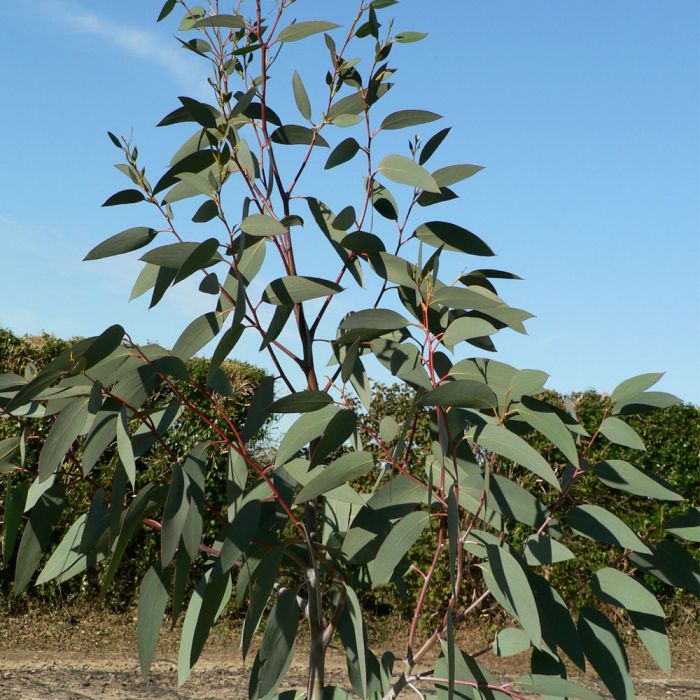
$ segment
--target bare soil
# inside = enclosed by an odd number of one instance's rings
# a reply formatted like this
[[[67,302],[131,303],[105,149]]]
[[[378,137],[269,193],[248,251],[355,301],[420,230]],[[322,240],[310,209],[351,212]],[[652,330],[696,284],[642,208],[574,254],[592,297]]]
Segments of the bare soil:
[[[225,620],[215,628],[190,678],[181,688],[177,688],[177,656],[178,630],[164,629],[150,675],[144,678],[140,671],[136,646],[135,614],[131,612],[121,615],[104,611],[92,612],[63,608],[55,611],[35,610],[18,615],[0,614],[0,700],[34,699],[77,700],[96,699],[109,700],[139,698],[197,700],[247,698],[247,678],[254,656],[252,652],[244,662],[238,650],[238,622]],[[700,700],[700,631],[695,627],[685,627],[672,632],[674,668],[670,678],[665,677],[636,643],[630,646],[630,659],[638,699],[689,698]],[[528,671],[528,660],[525,654],[507,659],[484,656],[483,661],[493,672],[509,676]],[[344,687],[348,686],[344,657],[341,650],[333,648],[328,659],[327,682]],[[470,652],[488,646],[491,635],[484,629],[459,631],[459,645]],[[303,687],[305,683],[305,645],[302,640],[284,688]],[[405,643],[405,630],[393,621],[388,621],[381,626],[393,632],[379,648],[392,648],[399,654]],[[609,697],[592,676],[577,680]]]

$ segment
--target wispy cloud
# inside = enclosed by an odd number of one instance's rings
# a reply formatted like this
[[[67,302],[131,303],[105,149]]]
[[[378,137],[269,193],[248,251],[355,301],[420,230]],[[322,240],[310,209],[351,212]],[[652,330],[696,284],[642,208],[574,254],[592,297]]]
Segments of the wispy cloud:
[[[100,37],[132,57],[149,61],[164,69],[183,87],[191,94],[201,91],[202,79],[202,66],[198,66],[192,55],[188,55],[169,37],[165,37],[158,33],[111,20],[91,11],[87,11],[77,3],[61,0],[41,0],[37,5],[43,16],[60,23],[73,32]]]

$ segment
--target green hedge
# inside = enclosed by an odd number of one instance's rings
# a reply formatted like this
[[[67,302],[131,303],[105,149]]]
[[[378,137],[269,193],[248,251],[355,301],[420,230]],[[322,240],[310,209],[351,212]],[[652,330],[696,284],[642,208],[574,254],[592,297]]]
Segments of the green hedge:
[[[595,440],[590,454],[592,463],[607,459],[623,459],[644,468],[668,481],[684,497],[695,500],[700,490],[700,408],[689,403],[646,414],[625,417],[626,421],[640,434],[647,448],[644,452],[617,447],[604,440]],[[577,480],[571,492],[571,505],[588,501],[603,506],[622,518],[643,538],[664,538],[663,520],[687,510],[687,503],[659,503],[608,489],[590,473]],[[594,572],[611,561],[615,555],[614,549],[580,538],[575,552],[576,558],[551,568],[546,574],[565,599],[573,599],[576,605],[584,604],[591,591],[586,584]],[[402,385],[387,385],[376,392],[374,401],[363,425],[363,441],[372,449],[372,433],[378,432],[380,417],[393,416],[400,424],[410,404],[410,391]],[[654,592],[659,594],[671,618],[681,620],[697,614],[698,602],[690,594],[674,590],[651,577],[645,577],[645,581]],[[393,608],[404,614],[411,610],[422,580],[417,571],[406,575],[404,596],[391,595],[384,591],[371,594],[368,603],[383,611]],[[580,418],[591,434],[600,421],[608,401],[605,395],[592,391],[570,395]],[[430,452],[431,440],[427,412],[419,416],[413,447],[413,454],[409,462],[417,472],[422,472],[425,458]],[[444,599],[444,587],[449,587],[448,567],[438,567],[428,597],[428,604],[436,609]],[[412,563],[424,572],[435,550],[430,531],[425,532],[412,557]],[[532,434],[524,436],[552,464],[565,464],[565,458],[541,436]],[[551,391],[539,397],[552,404],[563,406],[563,397]],[[689,550],[700,558],[700,546],[686,543]],[[473,582],[475,591],[482,585],[478,574]],[[526,534],[521,525],[513,524],[514,535],[520,529]]]
[[[8,330],[0,329],[0,374],[9,372],[20,373],[40,369],[76,340],[62,340],[48,334],[18,337]],[[125,608],[133,602],[146,569],[156,556],[159,545],[159,534],[145,529],[131,543],[119,569],[119,573],[106,596],[107,604],[116,609]],[[106,452],[87,480],[79,478],[68,480],[69,497],[56,532],[64,532],[85,509],[95,491],[101,486],[108,487],[114,471],[115,454]],[[222,365],[234,389],[232,398],[218,397],[233,422],[241,422],[253,394],[265,374],[263,370],[247,363],[228,361]],[[62,584],[52,582],[40,587],[30,589],[28,595],[49,602],[59,600],[72,601],[93,598],[99,593],[100,570],[91,570]],[[189,413],[184,413],[175,430],[168,434],[169,445],[176,454],[184,454],[196,443],[214,438],[213,430]],[[217,426],[224,420],[212,410],[195,385],[204,385],[208,369],[208,360],[195,358],[188,363],[189,375],[195,379],[194,384],[179,381],[175,384],[185,397],[194,401],[206,416]],[[137,475],[137,487],[153,479],[169,481],[170,461],[164,448],[159,446],[142,458]],[[29,433],[26,458],[28,465],[36,462],[51,420],[27,422]],[[207,492],[212,495],[213,505],[225,508],[225,473],[222,465],[211,464],[207,474]],[[9,596],[12,585],[11,574],[15,565],[12,560],[0,572],[0,595],[7,604],[18,605]],[[0,440],[19,434],[22,428],[21,422],[0,419]],[[168,404],[170,389],[164,388],[144,408]],[[257,436],[252,446],[268,444],[270,426],[265,426]],[[220,527],[213,519],[204,524],[205,537],[212,538]],[[4,522],[4,497],[0,497],[0,520]]]

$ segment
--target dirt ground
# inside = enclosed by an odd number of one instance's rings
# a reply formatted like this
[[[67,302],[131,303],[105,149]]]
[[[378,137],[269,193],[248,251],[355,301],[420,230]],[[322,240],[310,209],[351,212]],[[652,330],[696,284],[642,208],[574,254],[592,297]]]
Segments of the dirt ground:
[[[139,698],[195,700],[247,698],[247,675],[255,654],[243,662],[238,651],[237,629],[235,622],[225,622],[217,626],[189,680],[178,690],[176,672],[178,631],[163,630],[152,672],[146,679],[140,673],[135,637],[135,618],[133,612],[122,615],[64,609],[52,612],[33,612],[12,616],[0,614],[0,700],[34,699],[77,700],[97,699],[108,700]],[[671,678],[665,678],[641,648],[635,645],[631,646],[630,659],[638,699],[689,698],[700,700],[700,634],[697,629],[685,628],[673,634],[674,669]],[[508,676],[528,671],[526,655],[504,659],[489,656],[482,660],[493,671]],[[332,649],[328,663],[327,681],[346,688],[348,682],[342,650]],[[304,642],[297,647],[297,654],[284,688],[303,687],[305,674],[304,661]],[[481,649],[490,642],[486,630],[461,630],[459,644],[466,650]],[[402,647],[403,632],[398,626],[396,635],[382,646],[398,652]],[[610,697],[591,677],[576,679]]]

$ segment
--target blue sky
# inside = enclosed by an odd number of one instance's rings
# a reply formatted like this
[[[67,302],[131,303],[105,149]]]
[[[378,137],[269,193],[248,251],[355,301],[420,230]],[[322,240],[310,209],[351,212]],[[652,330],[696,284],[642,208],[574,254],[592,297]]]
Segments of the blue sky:
[[[429,31],[429,37],[419,44],[398,47],[391,58],[399,68],[398,83],[381,109],[420,108],[437,110],[453,128],[433,166],[464,162],[486,165],[485,171],[459,186],[460,199],[423,217],[453,219],[481,236],[499,253],[484,265],[514,271],[526,279],[498,287],[509,303],[537,314],[528,324],[529,336],[498,334],[499,360],[550,372],[550,387],[560,390],[612,389],[619,380],[644,371],[667,371],[658,387],[700,404],[700,6],[695,0],[539,2],[451,0],[433,3],[405,0],[382,14],[395,14],[397,29]],[[93,263],[80,262],[87,251],[106,236],[133,225],[150,225],[151,215],[137,206],[103,209],[99,205],[112,193],[129,185],[111,165],[117,154],[104,132],[132,133],[149,171],[156,177],[188,132],[153,128],[177,103],[178,94],[204,98],[202,66],[173,40],[175,20],[155,25],[160,3],[140,0],[37,0],[0,6],[0,18],[7,28],[0,53],[4,70],[4,107],[0,113],[3,138],[0,148],[0,324],[19,333],[52,332],[61,336],[94,334],[120,321],[136,339],[171,344],[190,319],[208,308],[190,286],[181,285],[150,313],[143,299],[127,303],[138,268],[137,255]],[[321,74],[317,57],[327,60],[322,40],[318,37],[290,47],[288,60],[278,68],[280,96],[292,97],[286,69],[298,68],[309,87]],[[297,0],[290,13],[299,17],[342,21],[356,3]],[[348,169],[335,182],[306,180],[305,191],[333,194],[359,184],[361,174]],[[236,348],[240,358],[265,364],[253,343]],[[344,308],[359,308],[363,300],[345,294]],[[420,129],[425,139],[441,126],[438,122]],[[395,147],[402,147],[410,132],[403,132]]]

